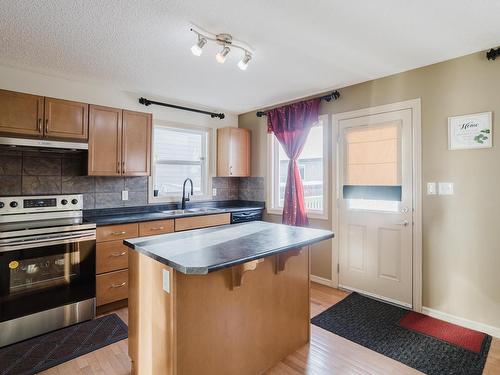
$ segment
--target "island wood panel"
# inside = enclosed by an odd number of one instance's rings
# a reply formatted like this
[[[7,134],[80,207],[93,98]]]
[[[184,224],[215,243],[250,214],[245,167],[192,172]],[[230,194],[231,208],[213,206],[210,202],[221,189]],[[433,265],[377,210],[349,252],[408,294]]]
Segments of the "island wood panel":
[[[137,237],[139,232],[137,223],[133,223],[129,224],[124,224],[110,225],[97,227],[96,232],[96,241],[99,242],[118,240],[120,240]]]
[[[44,122],[44,136],[51,138],[86,140],[88,139],[88,113],[89,105],[84,103],[45,97]]]
[[[125,176],[150,176],[150,171],[152,114],[123,110],[122,137],[122,174]]]
[[[128,298],[128,270],[122,270],[107,273],[96,276],[96,302],[97,306],[103,305]]]
[[[176,346],[176,328],[174,311],[176,302],[174,298],[175,286],[174,274],[172,269],[154,260],[135,251],[129,251],[129,258],[130,275],[129,282],[129,345],[128,352],[131,359],[131,373],[148,375],[155,374],[176,374],[175,366]],[[169,271],[169,277],[171,293],[164,292],[163,287],[163,270]]]
[[[10,136],[17,134],[27,136],[42,136],[43,130],[44,97],[5,90],[0,90],[0,133],[9,133]]]
[[[89,112],[89,131],[88,154],[88,175],[95,176],[120,176],[122,173],[122,109],[90,105]]]
[[[140,375],[153,374],[257,374],[262,373],[308,342],[310,333],[309,314],[309,249],[305,250],[288,260],[284,271],[276,273],[275,256],[266,257],[254,270],[246,272],[241,287],[232,289],[232,273],[230,268],[203,275],[185,275],[134,251],[129,252],[130,282],[129,311],[129,354],[132,360],[132,373]],[[163,270],[170,271],[170,293],[163,290]]]
[[[128,268],[128,247],[124,245],[122,240],[114,240],[116,241],[98,242],[96,245],[96,273],[100,274]]]
[[[209,215],[178,218],[175,219],[175,231],[181,231],[199,228],[202,228],[227,224],[230,224],[230,213],[219,214]]]
[[[139,223],[139,236],[148,236],[153,235],[164,234],[174,232],[174,220],[158,220],[156,221],[143,222]]]

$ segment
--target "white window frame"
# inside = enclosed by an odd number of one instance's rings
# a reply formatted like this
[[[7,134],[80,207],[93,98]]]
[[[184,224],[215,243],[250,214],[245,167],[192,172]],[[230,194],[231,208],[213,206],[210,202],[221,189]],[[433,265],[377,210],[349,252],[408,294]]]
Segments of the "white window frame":
[[[205,127],[199,127],[182,124],[158,121],[153,124],[152,138],[151,167],[151,174],[149,178],[148,201],[150,203],[165,203],[180,202],[182,199],[182,193],[174,195],[162,196],[154,197],[154,184],[156,172],[155,149],[154,128],[159,127],[181,132],[201,133],[205,133],[205,139],[203,152],[206,156],[203,164],[202,165],[202,187],[203,194],[191,196],[191,201],[198,201],[211,200],[212,182],[214,167],[215,153],[213,129]]]
[[[267,183],[267,200],[266,205],[267,209],[267,213],[282,215],[283,211],[283,207],[278,207],[276,202],[279,196],[279,174],[274,172],[279,168],[279,144],[276,138],[273,134],[268,134],[268,141],[267,150],[268,154]],[[319,120],[322,124],[323,128],[323,210],[307,210],[307,218],[316,219],[328,220],[329,211],[328,194],[329,170],[330,166],[328,142],[329,138],[329,116],[327,114],[319,116]]]

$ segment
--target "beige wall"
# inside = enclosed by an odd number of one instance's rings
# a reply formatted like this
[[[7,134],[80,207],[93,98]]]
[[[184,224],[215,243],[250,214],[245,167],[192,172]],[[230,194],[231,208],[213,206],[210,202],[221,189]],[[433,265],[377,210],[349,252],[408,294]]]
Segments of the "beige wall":
[[[322,103],[321,114],[338,113],[417,98],[421,98],[422,114],[423,183],[440,181],[453,182],[455,186],[455,196],[423,196],[423,305],[450,314],[500,328],[500,153],[497,114],[500,114],[500,63],[486,60],[484,52],[456,59],[341,89],[341,99],[335,102]],[[447,151],[447,117],[484,111],[493,111],[494,147],[490,149]],[[253,112],[239,116],[239,126],[252,129],[252,175],[265,177],[267,160],[265,119],[258,119]],[[336,278],[336,271],[331,269],[331,252],[328,242],[318,246],[312,257],[312,274],[327,278]],[[329,221],[313,220],[313,226],[328,227],[331,223],[331,213]],[[281,220],[273,214],[272,220]]]

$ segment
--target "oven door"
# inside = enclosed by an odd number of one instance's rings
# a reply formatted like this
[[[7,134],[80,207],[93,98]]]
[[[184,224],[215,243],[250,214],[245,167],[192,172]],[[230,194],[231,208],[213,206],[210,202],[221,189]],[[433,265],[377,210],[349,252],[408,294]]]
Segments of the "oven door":
[[[61,306],[95,297],[95,230],[81,231],[30,236],[0,240],[0,322],[6,321]]]

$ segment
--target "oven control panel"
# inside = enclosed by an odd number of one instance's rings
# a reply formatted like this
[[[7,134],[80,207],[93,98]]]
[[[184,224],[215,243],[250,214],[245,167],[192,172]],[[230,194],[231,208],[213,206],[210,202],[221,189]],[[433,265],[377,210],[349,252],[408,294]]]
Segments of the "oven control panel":
[[[0,197],[0,215],[5,214],[17,214],[37,212],[64,211],[75,210],[83,210],[83,196],[80,194],[73,194],[71,195],[37,196]]]

